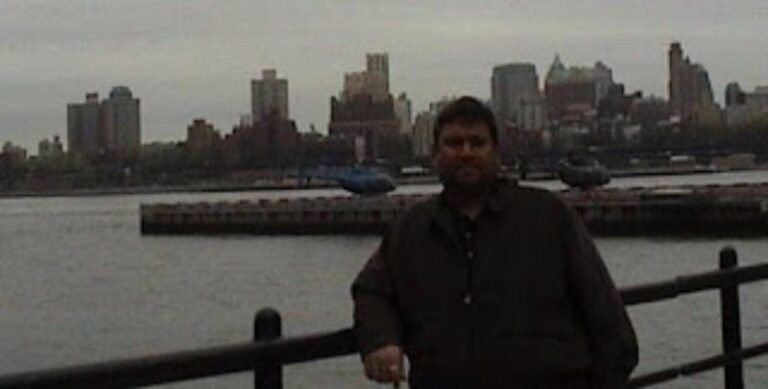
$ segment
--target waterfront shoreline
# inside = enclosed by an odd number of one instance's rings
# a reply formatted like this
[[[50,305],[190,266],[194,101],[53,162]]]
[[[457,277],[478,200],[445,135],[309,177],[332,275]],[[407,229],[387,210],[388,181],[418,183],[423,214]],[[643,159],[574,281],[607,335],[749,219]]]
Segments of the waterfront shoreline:
[[[316,189],[328,189],[341,188],[335,183],[317,181],[301,188],[295,179],[275,179],[271,180],[263,180],[249,184],[209,184],[158,186],[93,188],[89,189],[73,189],[26,191],[0,191],[0,199],[51,197],[127,196],[157,194],[188,193],[248,192],[253,191],[286,191]],[[740,170],[723,170],[704,166],[677,168],[652,168],[621,170],[614,170],[609,173],[614,178],[667,176],[676,175],[704,175],[756,171],[768,171],[768,167]],[[423,176],[395,177],[398,186],[438,184],[440,179],[435,175],[423,175]],[[555,173],[543,172],[530,172],[522,182],[554,181],[558,179]],[[519,179],[519,172],[514,171],[507,174],[511,177]]]

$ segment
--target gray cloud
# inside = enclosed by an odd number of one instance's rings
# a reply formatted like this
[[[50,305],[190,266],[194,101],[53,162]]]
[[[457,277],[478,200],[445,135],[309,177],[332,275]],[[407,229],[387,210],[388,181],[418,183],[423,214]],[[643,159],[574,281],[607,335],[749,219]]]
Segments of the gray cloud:
[[[600,59],[612,67],[616,78],[631,88],[665,96],[667,47],[670,41],[681,40],[688,55],[708,68],[718,99],[726,82],[737,80],[746,88],[768,83],[768,53],[763,49],[768,7],[764,0],[717,1],[713,0],[586,0],[577,2],[562,0],[491,0],[480,3],[455,0],[404,1],[302,0],[223,1],[81,0],[5,0],[0,5],[0,138],[32,148],[41,138],[66,133],[65,103],[82,100],[87,90],[106,94],[113,85],[127,84],[141,100],[145,141],[183,139],[186,127],[195,117],[205,117],[226,132],[249,107],[249,79],[259,76],[261,68],[277,68],[280,75],[289,78],[291,111],[303,130],[313,121],[321,130],[327,125],[329,98],[340,90],[344,72],[363,69],[365,52],[389,51],[393,91],[408,91],[417,110],[446,94],[472,93],[487,98],[491,66],[512,61],[533,61],[542,77],[555,53],[560,53],[567,64],[588,65]]]

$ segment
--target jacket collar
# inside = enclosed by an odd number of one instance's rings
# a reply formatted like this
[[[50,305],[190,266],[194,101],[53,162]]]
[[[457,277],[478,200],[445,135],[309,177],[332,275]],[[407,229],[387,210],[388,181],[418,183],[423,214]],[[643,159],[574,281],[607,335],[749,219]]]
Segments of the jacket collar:
[[[438,197],[432,213],[432,222],[446,232],[452,237],[454,237],[455,226],[460,217],[460,213],[458,209],[445,192],[444,190]],[[503,214],[507,208],[505,203],[506,199],[506,192],[512,187],[517,186],[517,182],[504,177],[499,177],[492,183],[489,191],[485,199],[482,212],[486,212],[492,216],[499,216]]]

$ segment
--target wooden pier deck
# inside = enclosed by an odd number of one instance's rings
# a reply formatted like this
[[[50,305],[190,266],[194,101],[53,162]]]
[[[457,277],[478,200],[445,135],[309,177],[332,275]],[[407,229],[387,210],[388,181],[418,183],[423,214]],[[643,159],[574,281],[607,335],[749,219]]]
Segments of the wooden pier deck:
[[[601,189],[586,192],[578,191],[566,191],[560,193],[581,216],[592,232],[601,235],[669,234],[676,235],[768,235],[768,184],[737,184],[731,185],[688,186],[670,186],[653,188]],[[211,234],[234,233],[265,234],[379,234],[385,231],[388,225],[414,204],[426,199],[431,195],[392,195],[366,198],[346,196],[209,203],[141,204],[141,233],[146,234]]]

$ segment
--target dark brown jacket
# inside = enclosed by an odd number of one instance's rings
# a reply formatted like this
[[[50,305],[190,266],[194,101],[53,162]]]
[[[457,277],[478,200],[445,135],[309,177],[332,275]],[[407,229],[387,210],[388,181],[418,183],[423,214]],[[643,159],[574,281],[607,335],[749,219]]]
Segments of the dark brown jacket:
[[[362,355],[389,343],[403,346],[411,364],[410,381],[414,387],[498,388],[505,387],[559,387],[589,379],[585,387],[622,387],[638,360],[636,338],[620,297],[582,222],[559,198],[548,192],[504,182],[498,184],[472,228],[460,229],[460,218],[443,195],[415,206],[394,226],[353,283],[355,332]]]

